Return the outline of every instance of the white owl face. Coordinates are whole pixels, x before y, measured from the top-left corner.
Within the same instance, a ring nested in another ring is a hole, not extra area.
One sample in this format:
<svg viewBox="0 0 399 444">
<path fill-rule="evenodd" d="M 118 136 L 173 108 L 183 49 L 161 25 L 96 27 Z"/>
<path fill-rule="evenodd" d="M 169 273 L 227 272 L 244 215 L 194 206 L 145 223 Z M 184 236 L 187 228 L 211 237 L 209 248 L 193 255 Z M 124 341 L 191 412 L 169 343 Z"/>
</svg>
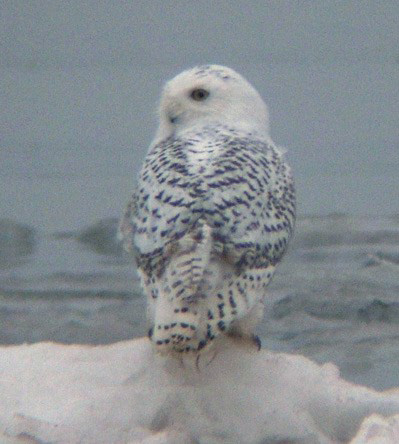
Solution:
<svg viewBox="0 0 399 444">
<path fill-rule="evenodd" d="M 232 69 L 217 65 L 207 65 L 194 68 L 183 72 L 168 82 L 164 88 L 159 108 L 160 120 L 160 127 L 158 133 L 158 138 L 163 138 L 206 123 L 222 123 L 247 130 L 251 130 L 264 135 L 268 134 L 268 112 L 265 104 L 255 89 L 241 76 Z"/>
</svg>

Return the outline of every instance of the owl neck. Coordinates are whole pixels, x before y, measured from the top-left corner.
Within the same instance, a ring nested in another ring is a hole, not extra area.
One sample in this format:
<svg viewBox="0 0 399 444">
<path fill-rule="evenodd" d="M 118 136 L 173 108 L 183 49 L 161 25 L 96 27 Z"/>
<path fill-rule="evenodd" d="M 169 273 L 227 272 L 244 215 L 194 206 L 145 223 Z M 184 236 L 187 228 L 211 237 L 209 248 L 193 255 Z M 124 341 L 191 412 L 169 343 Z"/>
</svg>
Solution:
<svg viewBox="0 0 399 444">
<path fill-rule="evenodd" d="M 251 136 L 262 139 L 269 140 L 269 136 L 267 132 L 267 128 L 259 128 L 259 126 L 248 124 L 244 122 L 235 122 L 231 124 L 227 121 L 222 122 L 215 120 L 205 120 L 189 127 L 178 128 L 173 135 L 178 138 L 185 138 L 192 134 L 207 134 L 211 133 L 222 134 L 232 134 L 242 136 Z"/>
<path fill-rule="evenodd" d="M 208 134 L 226 134 L 237 135 L 243 137 L 254 137 L 271 143 L 271 139 L 268 132 L 267 122 L 262 125 L 256 122 L 239 121 L 235 120 L 231 122 L 223 116 L 219 119 L 215 118 L 209 119 L 201 119 L 196 122 L 189 125 L 175 126 L 161 124 L 152 145 L 154 145 L 168 138 L 188 138 L 194 135 Z"/>
</svg>

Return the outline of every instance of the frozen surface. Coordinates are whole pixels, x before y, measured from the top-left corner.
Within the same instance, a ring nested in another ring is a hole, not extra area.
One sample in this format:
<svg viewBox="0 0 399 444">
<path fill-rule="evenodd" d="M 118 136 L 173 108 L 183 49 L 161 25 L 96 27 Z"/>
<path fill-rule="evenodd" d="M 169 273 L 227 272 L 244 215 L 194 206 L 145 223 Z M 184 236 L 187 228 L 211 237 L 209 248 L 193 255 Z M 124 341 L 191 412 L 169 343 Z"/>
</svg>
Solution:
<svg viewBox="0 0 399 444">
<path fill-rule="evenodd" d="M 216 344 L 215 349 L 200 358 L 198 365 L 187 357 L 182 360 L 154 355 L 148 339 L 139 339 L 106 346 L 62 345 L 47 343 L 0 348 L 1 376 L 0 432 L 18 442 L 73 444 L 175 443 L 264 443 L 317 444 L 348 443 L 356 434 L 363 420 L 371 415 L 363 424 L 355 443 L 379 443 L 394 444 L 398 442 L 399 391 L 379 393 L 367 388 L 351 384 L 340 378 L 337 368 L 331 364 L 320 366 L 301 356 L 259 351 L 252 345 L 224 340 Z"/>
</svg>

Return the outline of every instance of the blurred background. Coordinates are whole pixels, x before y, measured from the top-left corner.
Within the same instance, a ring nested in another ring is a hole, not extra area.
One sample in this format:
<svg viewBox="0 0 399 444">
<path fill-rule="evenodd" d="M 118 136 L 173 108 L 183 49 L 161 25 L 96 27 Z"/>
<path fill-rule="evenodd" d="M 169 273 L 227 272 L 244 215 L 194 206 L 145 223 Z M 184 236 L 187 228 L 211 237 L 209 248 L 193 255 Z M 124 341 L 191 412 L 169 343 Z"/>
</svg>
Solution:
<svg viewBox="0 0 399 444">
<path fill-rule="evenodd" d="M 399 18 L 398 1 L 219 1 L 154 0 L 142 1 L 0 1 L 0 6 L 0 344 L 54 340 L 64 342 L 105 343 L 142 335 L 145 330 L 144 302 L 131 259 L 123 254 L 114 236 L 118 219 L 132 191 L 136 175 L 157 126 L 156 107 L 163 83 L 184 69 L 198 64 L 219 63 L 236 69 L 254 85 L 269 106 L 272 139 L 285 148 L 296 177 L 299 219 L 295 239 L 284 263 L 269 290 L 267 315 L 259 331 L 267 348 L 304 354 L 320 362 L 335 361 L 347 378 L 382 389 L 399 384 Z"/>
</svg>

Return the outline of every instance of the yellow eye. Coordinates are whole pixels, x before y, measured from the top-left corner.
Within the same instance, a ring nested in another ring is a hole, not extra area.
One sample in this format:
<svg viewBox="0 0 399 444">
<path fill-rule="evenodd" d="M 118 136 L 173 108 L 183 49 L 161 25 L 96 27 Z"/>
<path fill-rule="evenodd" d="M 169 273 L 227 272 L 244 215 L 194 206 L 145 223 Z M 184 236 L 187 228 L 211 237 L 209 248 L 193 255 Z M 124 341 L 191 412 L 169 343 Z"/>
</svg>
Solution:
<svg viewBox="0 0 399 444">
<path fill-rule="evenodd" d="M 193 100 L 198 101 L 203 101 L 209 96 L 209 92 L 203 89 L 195 89 L 191 92 L 190 96 Z"/>
</svg>

